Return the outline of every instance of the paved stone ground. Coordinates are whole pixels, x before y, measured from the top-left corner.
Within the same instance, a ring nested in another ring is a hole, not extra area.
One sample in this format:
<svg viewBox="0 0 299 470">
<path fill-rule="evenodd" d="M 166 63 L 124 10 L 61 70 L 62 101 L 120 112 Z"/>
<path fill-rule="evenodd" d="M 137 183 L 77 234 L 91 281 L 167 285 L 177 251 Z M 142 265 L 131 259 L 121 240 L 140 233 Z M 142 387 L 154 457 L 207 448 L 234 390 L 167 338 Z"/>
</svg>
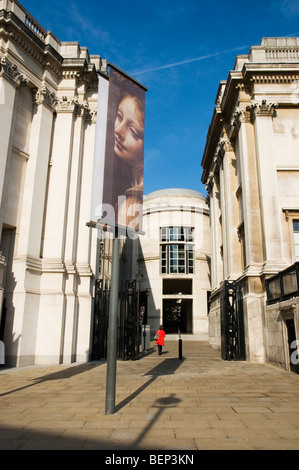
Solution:
<svg viewBox="0 0 299 470">
<path fill-rule="evenodd" d="M 268 365 L 221 361 L 220 353 L 203 342 L 183 341 L 183 359 L 178 359 L 178 341 L 167 341 L 162 356 L 158 356 L 155 346 L 144 358 L 137 361 L 117 361 L 116 408 L 114 415 L 105 415 L 106 377 L 106 365 L 105 361 L 85 364 L 50 366 L 39 366 L 10 369 L 0 369 L 0 449 L 58 449 L 166 450 L 299 450 L 299 375 Z"/>
</svg>

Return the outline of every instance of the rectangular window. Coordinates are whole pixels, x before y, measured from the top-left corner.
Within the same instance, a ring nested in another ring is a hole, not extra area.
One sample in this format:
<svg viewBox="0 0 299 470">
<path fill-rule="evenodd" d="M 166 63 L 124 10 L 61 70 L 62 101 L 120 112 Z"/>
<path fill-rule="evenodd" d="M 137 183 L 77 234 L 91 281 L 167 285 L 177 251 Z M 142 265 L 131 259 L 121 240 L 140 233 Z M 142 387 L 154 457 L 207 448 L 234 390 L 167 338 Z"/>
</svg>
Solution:
<svg viewBox="0 0 299 470">
<path fill-rule="evenodd" d="M 194 242 L 194 229 L 189 227 L 162 227 L 160 240 L 161 242 L 161 249 L 160 253 L 161 261 L 161 274 L 193 274 L 194 270 L 194 258 L 193 254 L 194 246 L 190 242 Z"/>
<path fill-rule="evenodd" d="M 299 220 L 295 220 L 294 218 L 293 223 L 294 243 L 295 251 L 295 257 L 296 261 L 299 261 Z"/>
</svg>

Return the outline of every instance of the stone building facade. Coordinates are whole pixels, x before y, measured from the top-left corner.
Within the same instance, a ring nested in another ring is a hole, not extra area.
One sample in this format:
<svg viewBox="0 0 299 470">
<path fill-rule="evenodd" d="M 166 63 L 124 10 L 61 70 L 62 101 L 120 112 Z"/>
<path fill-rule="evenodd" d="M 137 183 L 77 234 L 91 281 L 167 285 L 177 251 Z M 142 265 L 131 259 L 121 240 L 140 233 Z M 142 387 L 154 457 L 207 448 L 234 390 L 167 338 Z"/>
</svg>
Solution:
<svg viewBox="0 0 299 470">
<path fill-rule="evenodd" d="M 292 279 L 294 286 L 288 290 L 289 296 L 277 296 L 275 304 L 267 294 L 268 279 L 294 264 L 298 258 L 299 180 L 299 38 L 264 38 L 259 45 L 251 48 L 249 54 L 237 56 L 233 70 L 229 72 L 227 80 L 220 82 L 202 161 L 203 173 L 202 180 L 206 185 L 209 197 L 211 229 L 211 275 L 212 289 L 209 318 L 210 322 L 210 342 L 217 348 L 225 348 L 225 323 L 224 316 L 225 293 L 234 288 L 234 294 L 231 298 L 237 314 L 239 307 L 244 322 L 239 333 L 243 338 L 246 360 L 258 362 L 269 361 L 289 368 L 290 352 L 287 345 L 290 332 L 286 319 L 291 319 L 293 323 L 293 336 L 298 339 L 299 321 L 297 310 L 298 285 L 293 275 Z"/>
<path fill-rule="evenodd" d="M 210 290 L 209 264 L 210 258 L 209 213 L 205 198 L 202 194 L 196 191 L 184 189 L 171 188 L 153 192 L 144 197 L 143 216 L 144 235 L 139 237 L 138 271 L 140 278 L 140 308 L 145 307 L 143 322 L 149 325 L 153 336 L 159 325 L 163 323 L 168 339 L 177 338 L 179 333 L 185 339 L 208 340 L 208 298 Z"/>
<path fill-rule="evenodd" d="M 299 252 L 299 38 L 264 38 L 259 46 L 252 47 L 248 55 L 238 56 L 227 80 L 220 83 L 202 162 L 203 172 L 202 180 L 207 186 L 209 208 L 201 193 L 185 190 L 163 190 L 148 195 L 144 201 L 144 236 L 121 242 L 121 274 L 132 308 L 153 331 L 162 321 L 174 338 L 179 333 L 193 339 L 209 339 L 212 346 L 232 355 L 243 350 L 247 360 L 259 362 L 269 361 L 291 370 L 297 357 L 295 346 L 299 333 L 298 268 Z M 95 135 L 98 103 L 98 73 L 107 73 L 107 61 L 74 42 L 62 42 L 36 22 L 17 0 L 0 0 L 0 346 L 5 345 L 5 362 L 7 366 L 82 361 L 90 359 L 94 342 L 95 291 L 101 280 L 109 287 L 111 268 L 111 238 L 101 240 L 97 231 L 88 226 L 91 205 Z"/>
<path fill-rule="evenodd" d="M 76 43 L 64 43 L 42 28 L 17 0 L 0 0 L 0 133 L 1 137 L 0 156 L 0 272 L 1 340 L 5 343 L 6 364 L 11 365 L 80 361 L 89 359 L 94 277 L 97 264 L 96 255 L 97 237 L 95 231 L 85 225 L 89 221 L 97 104 L 98 83 L 97 70 L 106 71 L 106 62 L 99 56 L 90 56 L 87 49 Z"/>
</svg>

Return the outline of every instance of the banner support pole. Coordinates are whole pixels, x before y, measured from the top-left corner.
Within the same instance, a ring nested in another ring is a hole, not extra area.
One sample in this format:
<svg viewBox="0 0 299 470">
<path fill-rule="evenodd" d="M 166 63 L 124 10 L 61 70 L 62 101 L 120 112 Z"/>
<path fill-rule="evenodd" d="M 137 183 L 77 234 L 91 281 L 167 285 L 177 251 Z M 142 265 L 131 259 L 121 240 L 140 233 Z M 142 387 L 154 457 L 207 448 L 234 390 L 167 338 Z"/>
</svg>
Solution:
<svg viewBox="0 0 299 470">
<path fill-rule="evenodd" d="M 115 401 L 116 379 L 117 346 L 117 331 L 118 309 L 119 283 L 119 244 L 118 229 L 115 227 L 115 235 L 113 241 L 112 261 L 111 284 L 110 292 L 109 311 L 108 337 L 107 356 L 106 391 L 106 404 L 105 415 L 115 414 Z"/>
</svg>

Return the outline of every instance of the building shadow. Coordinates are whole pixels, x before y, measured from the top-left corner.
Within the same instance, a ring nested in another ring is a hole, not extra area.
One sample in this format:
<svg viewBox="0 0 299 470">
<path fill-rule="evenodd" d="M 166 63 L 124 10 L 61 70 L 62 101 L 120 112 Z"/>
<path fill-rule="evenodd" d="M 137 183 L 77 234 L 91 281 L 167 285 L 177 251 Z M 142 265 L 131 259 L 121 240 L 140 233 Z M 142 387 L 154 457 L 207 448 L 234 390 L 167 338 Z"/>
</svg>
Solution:
<svg viewBox="0 0 299 470">
<path fill-rule="evenodd" d="M 85 372 L 91 369 L 91 368 L 106 364 L 106 361 L 96 363 L 86 363 L 74 366 L 69 367 L 62 370 L 33 379 L 33 382 L 29 384 L 22 387 L 5 392 L 0 394 L 0 397 L 6 396 L 19 391 L 29 388 L 33 387 L 41 383 L 54 380 L 59 380 L 68 379 L 72 377 Z"/>
</svg>

